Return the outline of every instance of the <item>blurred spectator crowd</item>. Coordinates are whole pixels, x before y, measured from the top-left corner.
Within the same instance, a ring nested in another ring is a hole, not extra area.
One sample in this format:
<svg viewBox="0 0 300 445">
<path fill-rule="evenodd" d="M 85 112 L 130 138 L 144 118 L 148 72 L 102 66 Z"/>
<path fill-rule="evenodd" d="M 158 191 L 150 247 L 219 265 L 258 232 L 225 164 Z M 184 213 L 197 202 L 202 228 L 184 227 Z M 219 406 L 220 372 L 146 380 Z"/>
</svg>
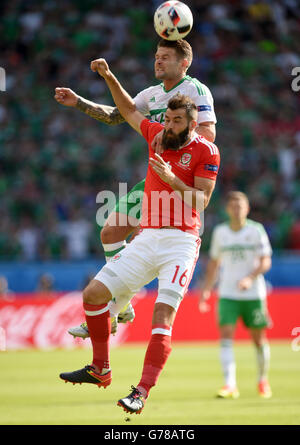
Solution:
<svg viewBox="0 0 300 445">
<path fill-rule="evenodd" d="M 59 0 L 12 0 L 0 2 L 0 66 L 6 70 L 6 91 L 0 93 L 0 260 L 13 260 L 83 259 L 92 255 L 102 255 L 96 216 L 97 209 L 96 196 L 102 190 L 118 191 L 119 182 L 127 182 L 129 189 L 146 175 L 145 141 L 125 124 L 110 127 L 93 120 L 77 110 L 61 106 L 53 98 L 56 86 L 70 87 L 83 97 L 99 103 L 113 104 L 104 82 L 90 70 L 90 61 L 98 57 L 105 57 L 124 85 L 133 96 L 143 89 L 154 84 L 153 63 L 158 38 L 153 27 L 153 12 L 161 1 L 131 0 Z M 199 79 L 210 88 L 214 97 L 217 120 L 217 143 L 222 155 L 221 171 L 211 204 L 205 215 L 205 233 L 203 237 L 203 250 L 207 249 L 212 228 L 224 218 L 224 196 L 231 188 L 247 192 L 252 206 L 251 217 L 263 223 L 270 237 L 274 249 L 300 249 L 300 181 L 300 93 L 292 89 L 292 69 L 300 64 L 300 8 L 297 0 L 215 0 L 187 1 L 194 14 L 194 27 L 187 39 L 193 47 L 194 60 L 188 74 Z"/>
</svg>

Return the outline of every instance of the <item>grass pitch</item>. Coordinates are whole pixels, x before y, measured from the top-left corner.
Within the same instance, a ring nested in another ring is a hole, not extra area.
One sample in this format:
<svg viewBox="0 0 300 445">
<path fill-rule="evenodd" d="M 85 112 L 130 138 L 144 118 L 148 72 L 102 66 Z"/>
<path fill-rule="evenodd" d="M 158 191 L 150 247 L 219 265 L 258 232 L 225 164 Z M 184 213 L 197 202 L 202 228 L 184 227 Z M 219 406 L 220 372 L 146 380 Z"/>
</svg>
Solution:
<svg viewBox="0 0 300 445">
<path fill-rule="evenodd" d="M 111 386 L 104 390 L 89 384 L 78 385 L 66 384 L 58 377 L 59 372 L 77 370 L 91 361 L 91 351 L 86 349 L 41 351 L 33 350 L 0 352 L 0 425 L 211 425 L 300 425 L 300 388 L 299 384 L 300 352 L 292 351 L 290 342 L 272 342 L 270 380 L 274 396 L 268 400 L 259 399 L 256 389 L 256 358 L 254 348 L 249 342 L 235 344 L 238 384 L 241 395 L 238 400 L 221 400 L 214 397 L 216 392 L 223 384 L 219 359 L 219 347 L 218 343 L 184 344 L 174 343 L 172 353 L 156 387 L 152 389 L 150 396 L 141 415 L 129 415 L 116 405 L 117 400 L 130 392 L 130 386 L 139 383 L 146 345 L 122 346 L 111 349 L 111 363 L 113 371 L 113 380 Z"/>
</svg>

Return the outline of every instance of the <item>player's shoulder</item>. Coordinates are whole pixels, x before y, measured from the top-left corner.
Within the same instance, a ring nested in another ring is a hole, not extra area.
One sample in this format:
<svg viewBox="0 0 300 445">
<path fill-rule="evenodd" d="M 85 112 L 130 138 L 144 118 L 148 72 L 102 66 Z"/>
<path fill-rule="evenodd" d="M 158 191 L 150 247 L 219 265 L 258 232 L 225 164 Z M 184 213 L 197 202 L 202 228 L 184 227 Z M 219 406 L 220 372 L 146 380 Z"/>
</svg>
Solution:
<svg viewBox="0 0 300 445">
<path fill-rule="evenodd" d="M 164 125 L 158 122 L 147 117 L 146 117 L 142 120 L 141 125 L 144 127 L 152 129 L 158 128 L 156 129 L 163 129 L 164 127 Z"/>
<path fill-rule="evenodd" d="M 196 134 L 193 139 L 193 144 L 196 149 L 198 149 L 199 156 L 203 155 L 211 156 L 216 155 L 220 155 L 219 150 L 216 144 L 207 140 L 207 139 L 202 136 L 198 134 Z"/>
<path fill-rule="evenodd" d="M 211 95 L 211 93 L 208 87 L 196 78 L 186 75 L 184 81 L 184 86 L 194 92 L 198 95 L 200 96 L 204 96 Z"/>
<path fill-rule="evenodd" d="M 262 223 L 255 221 L 251 219 L 247 218 L 246 223 L 248 230 L 250 230 L 253 232 L 255 232 L 261 235 L 265 235 L 266 233 L 266 231 Z"/>
<path fill-rule="evenodd" d="M 218 236 L 223 236 L 221 235 L 227 232 L 228 232 L 229 226 L 227 222 L 221 222 L 223 223 L 216 224 L 213 229 L 212 233 L 215 237 Z"/>
<path fill-rule="evenodd" d="M 165 127 L 160 123 L 156 121 L 148 120 L 150 119 L 146 118 L 142 120 L 140 127 L 143 135 L 147 140 L 151 139 Z"/>
<path fill-rule="evenodd" d="M 149 97 L 154 95 L 163 90 L 163 84 L 161 83 L 159 84 L 150 86 L 139 92 L 141 93 L 138 94 L 143 95 Z"/>
</svg>

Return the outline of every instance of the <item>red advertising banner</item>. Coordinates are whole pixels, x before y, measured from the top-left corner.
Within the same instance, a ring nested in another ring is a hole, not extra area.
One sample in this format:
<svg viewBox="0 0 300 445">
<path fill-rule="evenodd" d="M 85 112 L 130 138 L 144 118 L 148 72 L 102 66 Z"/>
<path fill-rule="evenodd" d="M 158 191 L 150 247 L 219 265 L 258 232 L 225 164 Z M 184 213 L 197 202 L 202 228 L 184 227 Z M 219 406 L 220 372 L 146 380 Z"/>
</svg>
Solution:
<svg viewBox="0 0 300 445">
<path fill-rule="evenodd" d="M 48 295 L 42 294 L 25 294 L 19 295 L 11 301 L 6 301 L 0 300 L 0 326 L 5 335 L 6 349 L 22 349 L 30 347 L 42 348 L 59 347 L 73 347 L 76 343 L 73 338 L 67 333 L 67 329 L 71 326 L 79 324 L 84 320 L 84 315 L 82 307 L 82 300 L 79 293 L 70 293 L 65 295 L 55 294 Z"/>
<path fill-rule="evenodd" d="M 79 339 L 75 339 L 66 332 L 72 326 L 79 325 L 84 319 L 81 295 L 80 291 L 64 294 L 35 294 L 19 295 L 11 300 L 0 300 L 0 350 L 10 349 L 39 348 L 44 349 L 57 347 L 70 348 L 77 346 L 90 347 L 90 342 Z M 219 339 L 216 321 L 216 296 L 213 296 L 209 302 L 212 310 L 203 314 L 198 311 L 198 297 L 196 293 L 190 291 L 186 296 L 181 304 L 174 324 L 172 337 L 173 341 L 207 341 Z M 268 339 L 293 339 L 292 334 L 293 329 L 300 327 L 300 289 L 274 289 L 269 296 L 268 301 L 269 312 L 272 320 L 272 326 L 268 331 Z M 116 335 L 111 337 L 112 346 L 124 343 L 145 342 L 150 338 L 152 313 L 156 295 L 155 291 L 136 295 L 132 301 L 136 314 L 134 323 L 120 324 Z M 249 339 L 249 334 L 239 321 L 236 332 L 236 339 Z"/>
<path fill-rule="evenodd" d="M 198 309 L 198 295 L 194 292 L 189 292 L 182 302 L 176 317 L 172 332 L 172 341 L 209 341 L 219 339 L 218 327 L 216 321 L 217 299 L 215 294 L 209 301 L 210 311 L 206 313 L 200 313 Z M 296 327 L 300 327 L 300 288 L 286 288 L 284 289 L 275 289 L 268 295 L 268 310 L 271 321 L 271 325 L 267 332 L 268 339 L 292 339 L 292 330 Z M 130 329 L 128 330 L 126 340 L 128 342 L 141 342 L 149 339 L 151 332 L 151 327 L 152 309 L 156 296 L 153 294 L 145 299 L 136 301 L 135 306 L 136 317 Z M 236 331 L 235 338 L 240 340 L 249 339 L 249 334 L 247 330 L 243 325 L 241 321 L 238 321 Z"/>
</svg>

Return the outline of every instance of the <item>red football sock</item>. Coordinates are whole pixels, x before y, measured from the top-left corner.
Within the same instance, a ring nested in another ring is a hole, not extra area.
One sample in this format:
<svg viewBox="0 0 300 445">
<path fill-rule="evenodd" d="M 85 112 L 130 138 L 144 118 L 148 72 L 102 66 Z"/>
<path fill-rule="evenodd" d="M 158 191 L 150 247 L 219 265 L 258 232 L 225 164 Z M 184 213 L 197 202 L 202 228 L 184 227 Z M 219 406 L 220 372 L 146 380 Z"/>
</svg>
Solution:
<svg viewBox="0 0 300 445">
<path fill-rule="evenodd" d="M 146 399 L 151 388 L 156 384 L 160 374 L 163 369 L 172 350 L 171 345 L 171 328 L 167 326 L 156 325 L 152 327 L 152 335 L 146 352 L 143 369 L 142 376 L 137 388 L 141 391 Z"/>
<path fill-rule="evenodd" d="M 83 307 L 85 312 L 86 320 L 92 344 L 93 350 L 93 360 L 92 364 L 96 366 L 101 374 L 103 368 L 109 369 L 109 339 L 111 328 L 110 315 L 109 310 L 107 304 L 94 305 L 83 303 Z"/>
</svg>

